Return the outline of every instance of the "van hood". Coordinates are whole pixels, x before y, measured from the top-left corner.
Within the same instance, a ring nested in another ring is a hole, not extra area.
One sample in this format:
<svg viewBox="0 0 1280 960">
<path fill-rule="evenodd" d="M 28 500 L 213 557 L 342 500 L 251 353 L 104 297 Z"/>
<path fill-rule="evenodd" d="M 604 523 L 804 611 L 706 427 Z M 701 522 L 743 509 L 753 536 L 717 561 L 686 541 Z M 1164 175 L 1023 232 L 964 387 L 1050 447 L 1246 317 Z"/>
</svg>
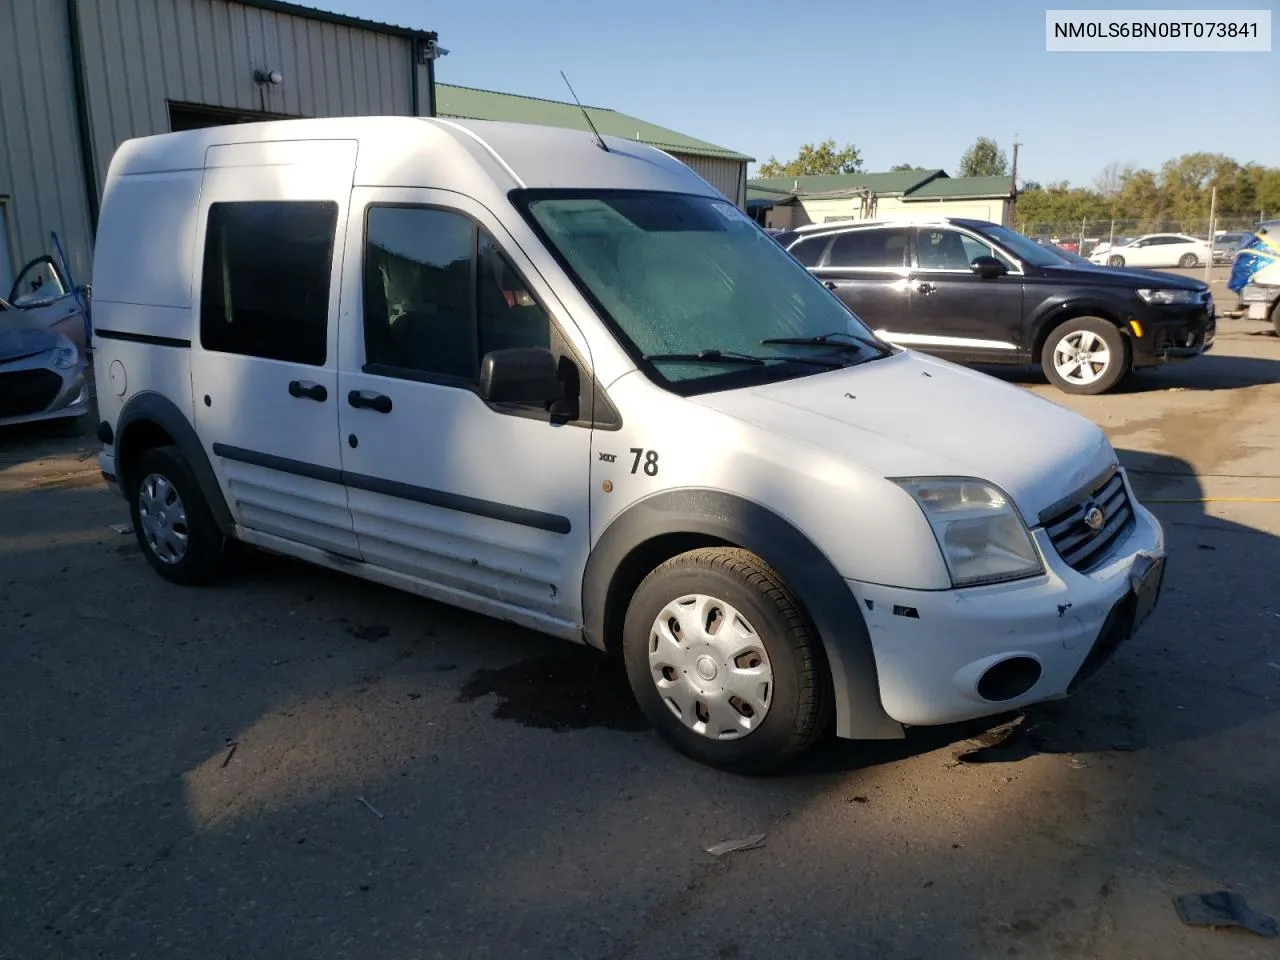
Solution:
<svg viewBox="0 0 1280 960">
<path fill-rule="evenodd" d="M 1107 436 L 1097 425 L 1069 410 L 1018 387 L 943 360 L 907 351 L 898 355 L 839 370 L 787 381 L 691 398 L 722 413 L 837 456 L 874 475 L 884 478 L 914 476 L 961 476 L 981 478 L 999 486 L 1012 498 L 1030 527 L 1038 525 L 1038 514 L 1100 475 L 1117 460 Z"/>
</svg>

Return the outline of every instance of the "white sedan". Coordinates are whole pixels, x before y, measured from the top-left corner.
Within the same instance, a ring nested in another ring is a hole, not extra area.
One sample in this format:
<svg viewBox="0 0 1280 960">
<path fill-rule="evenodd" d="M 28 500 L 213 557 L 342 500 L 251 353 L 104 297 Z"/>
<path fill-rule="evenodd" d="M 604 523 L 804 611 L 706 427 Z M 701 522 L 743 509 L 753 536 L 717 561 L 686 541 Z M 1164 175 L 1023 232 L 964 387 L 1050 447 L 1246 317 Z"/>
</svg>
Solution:
<svg viewBox="0 0 1280 960">
<path fill-rule="evenodd" d="M 1094 252 L 1090 258 L 1093 263 L 1118 267 L 1140 267 L 1149 268 L 1172 267 L 1192 267 L 1210 260 L 1210 247 L 1207 241 L 1181 234 L 1166 233 L 1141 236 L 1127 244 Z"/>
</svg>

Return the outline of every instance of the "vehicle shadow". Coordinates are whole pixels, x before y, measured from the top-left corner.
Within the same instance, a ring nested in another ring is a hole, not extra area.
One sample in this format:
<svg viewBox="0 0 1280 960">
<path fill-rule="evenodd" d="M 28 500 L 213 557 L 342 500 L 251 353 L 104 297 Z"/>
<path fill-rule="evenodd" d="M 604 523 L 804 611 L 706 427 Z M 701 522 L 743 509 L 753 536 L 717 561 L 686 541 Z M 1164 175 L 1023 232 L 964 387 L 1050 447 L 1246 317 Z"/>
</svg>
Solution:
<svg viewBox="0 0 1280 960">
<path fill-rule="evenodd" d="M 1112 391 L 1112 395 L 1135 394 L 1172 389 L 1211 391 L 1280 383 L 1280 359 L 1273 359 L 1209 353 L 1191 360 L 1138 370 Z M 1048 381 L 1039 367 L 981 365 L 973 368 L 998 379 L 1021 385 L 1047 385 Z"/>
<path fill-rule="evenodd" d="M 1280 537 L 1206 513 L 1203 488 L 1191 464 L 1177 457 L 1122 448 L 1118 453 L 1140 500 L 1155 512 L 1164 527 L 1169 561 L 1160 603 L 1139 632 L 1127 641 L 1101 670 L 1072 697 L 961 724 L 909 730 L 905 740 L 873 743 L 828 739 L 790 768 L 790 775 L 816 775 L 862 769 L 948 748 L 964 763 L 1019 762 L 1037 754 L 1126 753 L 1193 741 L 1244 726 L 1280 709 L 1274 697 L 1280 676 L 1275 647 L 1280 638 L 1280 600 L 1274 588 L 1275 571 L 1280 570 Z"/>
</svg>

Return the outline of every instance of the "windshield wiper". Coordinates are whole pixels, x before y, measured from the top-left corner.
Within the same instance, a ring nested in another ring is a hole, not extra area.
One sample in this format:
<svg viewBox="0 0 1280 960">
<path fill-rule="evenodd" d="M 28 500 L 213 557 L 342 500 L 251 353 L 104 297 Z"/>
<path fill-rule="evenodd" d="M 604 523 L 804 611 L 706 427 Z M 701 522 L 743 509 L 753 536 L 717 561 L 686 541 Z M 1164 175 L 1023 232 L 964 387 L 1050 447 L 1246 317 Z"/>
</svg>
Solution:
<svg viewBox="0 0 1280 960">
<path fill-rule="evenodd" d="M 848 349 L 858 349 L 859 345 L 870 348 L 882 355 L 886 356 L 890 353 L 886 347 L 873 341 L 845 331 L 835 331 L 826 334 L 810 337 L 791 337 L 767 338 L 760 341 L 762 345 L 780 344 L 785 345 L 820 345 Z M 831 339 L 835 337 L 845 337 L 854 342 L 847 342 Z"/>
<path fill-rule="evenodd" d="M 706 349 L 692 353 L 652 354 L 642 356 L 646 361 L 655 362 L 730 364 L 756 366 L 763 365 L 769 361 L 789 363 L 806 363 L 832 367 L 845 366 L 842 362 L 828 358 L 802 358 L 782 355 L 758 356 L 732 351 L 724 351 L 717 349 Z"/>
<path fill-rule="evenodd" d="M 747 355 L 724 352 L 714 349 L 708 349 L 692 353 L 648 354 L 642 356 L 644 360 L 652 362 L 741 364 L 750 365 L 763 365 L 766 361 L 760 358 Z"/>
</svg>

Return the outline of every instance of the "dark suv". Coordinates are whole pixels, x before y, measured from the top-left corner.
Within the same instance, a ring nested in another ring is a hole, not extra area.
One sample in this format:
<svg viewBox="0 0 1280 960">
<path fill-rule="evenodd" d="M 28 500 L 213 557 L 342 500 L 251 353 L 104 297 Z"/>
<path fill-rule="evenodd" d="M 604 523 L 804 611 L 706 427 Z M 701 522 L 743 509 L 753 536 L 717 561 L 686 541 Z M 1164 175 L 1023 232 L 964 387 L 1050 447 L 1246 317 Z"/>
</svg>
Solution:
<svg viewBox="0 0 1280 960">
<path fill-rule="evenodd" d="M 986 221 L 950 218 L 927 222 L 853 221 L 815 225 L 782 234 L 775 238 L 885 340 L 963 363 L 1040 363 L 1050 382 L 1067 393 L 1096 394 L 1112 389 L 1133 369 L 1197 356 L 1211 347 L 1215 332 L 1214 305 L 1207 285 L 1194 279 L 1156 271 L 1095 266 L 1071 254 L 1050 249 L 1009 228 Z"/>
</svg>

